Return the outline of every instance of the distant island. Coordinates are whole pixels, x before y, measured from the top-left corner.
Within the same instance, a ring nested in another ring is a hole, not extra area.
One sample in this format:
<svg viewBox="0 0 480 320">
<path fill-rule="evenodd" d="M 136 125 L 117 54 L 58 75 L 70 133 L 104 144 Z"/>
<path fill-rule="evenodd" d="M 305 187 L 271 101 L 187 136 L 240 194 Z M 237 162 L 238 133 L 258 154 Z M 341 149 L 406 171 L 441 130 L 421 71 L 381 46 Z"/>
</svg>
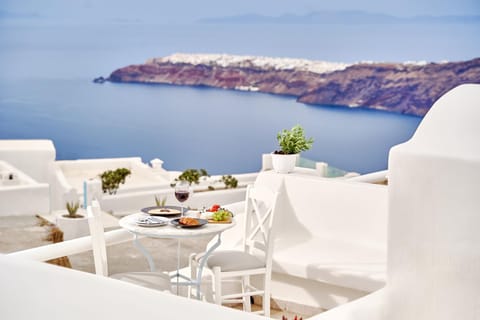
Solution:
<svg viewBox="0 0 480 320">
<path fill-rule="evenodd" d="M 114 82 L 149 83 L 197 86 L 206 86 L 226 89 L 263 92 L 297 97 L 298 102 L 310 104 L 368 108 L 418 116 L 423 116 L 441 95 L 458 85 L 466 83 L 480 83 L 480 58 L 459 62 L 425 63 L 427 62 L 383 63 L 365 62 L 350 64 L 298 59 L 209 54 L 174 54 L 166 57 L 150 59 L 143 64 L 124 67 L 116 70 L 107 78 L 99 77 L 96 82 L 110 81 Z"/>
<path fill-rule="evenodd" d="M 343 11 L 315 11 L 300 15 L 292 14 L 286 14 L 278 16 L 270 16 L 255 14 L 249 14 L 229 16 L 204 18 L 197 22 L 208 24 L 350 24 L 412 24 L 480 24 L 480 15 L 444 15 L 440 16 L 428 15 L 420 15 L 407 17 L 403 17 L 386 14 L 368 12 L 357 10 L 347 10 Z"/>
</svg>

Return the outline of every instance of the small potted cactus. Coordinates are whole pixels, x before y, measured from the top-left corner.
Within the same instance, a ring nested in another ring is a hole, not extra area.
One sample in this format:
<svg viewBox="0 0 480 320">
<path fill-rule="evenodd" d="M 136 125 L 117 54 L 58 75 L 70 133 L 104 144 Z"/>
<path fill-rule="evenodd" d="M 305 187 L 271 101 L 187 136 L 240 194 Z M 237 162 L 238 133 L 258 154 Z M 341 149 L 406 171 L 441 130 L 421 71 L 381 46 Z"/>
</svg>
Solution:
<svg viewBox="0 0 480 320">
<path fill-rule="evenodd" d="M 84 208 L 81 208 L 76 189 L 72 188 L 70 192 L 66 193 L 64 197 L 65 201 L 65 209 L 59 210 L 56 219 L 56 223 L 59 229 L 63 232 L 64 236 L 64 240 L 68 240 L 80 237 L 89 235 L 88 219 L 87 219 Z"/>
</svg>

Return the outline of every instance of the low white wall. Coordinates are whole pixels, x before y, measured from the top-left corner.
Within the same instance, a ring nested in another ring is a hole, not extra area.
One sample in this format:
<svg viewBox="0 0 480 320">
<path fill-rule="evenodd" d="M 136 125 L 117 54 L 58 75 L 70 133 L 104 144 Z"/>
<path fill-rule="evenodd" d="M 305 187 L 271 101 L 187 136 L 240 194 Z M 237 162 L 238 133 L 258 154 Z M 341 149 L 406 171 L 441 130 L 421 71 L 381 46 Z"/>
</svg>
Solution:
<svg viewBox="0 0 480 320">
<path fill-rule="evenodd" d="M 117 216 L 122 216 L 131 213 L 137 212 L 142 208 L 151 206 L 155 206 L 155 195 L 160 199 L 166 198 L 166 205 L 181 205 L 176 199 L 174 195 L 174 189 L 169 187 L 168 189 L 163 189 L 124 194 L 110 195 L 103 195 L 100 201 L 102 209 L 105 211 L 111 212 Z M 193 193 L 193 196 L 184 203 L 185 207 L 199 208 L 212 206 L 210 205 L 217 203 L 221 205 L 244 200 L 246 189 L 244 188 L 238 188 L 234 189 L 220 190 Z"/>
<path fill-rule="evenodd" d="M 0 181 L 0 216 L 10 216 L 31 215 L 48 213 L 50 209 L 49 200 L 49 185 L 45 183 L 39 183 L 23 172 L 5 161 L 0 161 L 0 171 L 2 178 Z M 10 175 L 13 175 L 13 179 L 10 181 Z"/>
<path fill-rule="evenodd" d="M 389 202 L 389 239 L 388 278 L 385 301 L 385 319 L 399 320 L 404 319 L 480 319 L 480 233 L 477 228 L 480 224 L 480 128 L 478 124 L 480 117 L 480 85 L 462 85 L 447 93 L 438 100 L 425 117 L 410 141 L 391 148 L 389 162 L 390 183 Z"/>
<path fill-rule="evenodd" d="M 44 263 L 0 255 L 0 315 L 3 320 L 58 319 L 80 320 L 91 319 L 106 319 L 125 320 L 140 319 L 144 320 L 155 319 L 228 319 L 232 320 L 265 319 L 253 314 L 181 297 L 109 278 Z"/>
<path fill-rule="evenodd" d="M 93 190 L 90 191 L 97 194 L 96 198 L 100 201 L 103 209 L 119 216 L 138 211 L 142 208 L 155 205 L 155 195 L 160 199 L 167 198 L 167 205 L 181 205 L 174 197 L 174 190 L 170 185 L 174 178 L 182 172 L 168 172 L 157 165 L 153 168 L 141 162 L 141 158 L 134 157 L 130 158 L 92 159 L 65 161 L 58 161 L 54 164 L 56 175 L 56 190 L 51 197 L 56 209 L 64 209 L 64 194 L 73 188 L 77 190 L 79 197 L 83 197 L 83 180 L 90 176 L 94 177 L 104 171 L 124 167 L 132 170 L 132 175 L 127 178 L 126 183 L 121 185 L 114 196 Z M 200 208 L 210 206 L 214 203 L 225 204 L 244 200 L 245 194 L 245 186 L 255 181 L 257 173 L 232 175 L 238 180 L 239 187 L 235 189 L 206 191 L 212 181 L 221 179 L 221 176 L 211 176 L 207 181 L 201 179 L 200 184 L 192 186 L 194 192 L 192 197 L 186 202 L 185 206 Z M 215 188 L 224 188 L 224 183 L 214 183 Z"/>
<path fill-rule="evenodd" d="M 131 169 L 135 166 L 140 165 L 144 165 L 142 162 L 140 157 L 129 157 L 125 158 L 113 158 L 93 159 L 89 159 L 67 160 L 57 161 L 57 163 L 61 169 L 65 172 L 71 171 L 80 172 L 84 170 L 88 172 L 93 171 L 97 171 L 102 172 L 108 170 L 113 170 L 124 167 L 125 168 Z"/>
<path fill-rule="evenodd" d="M 72 192 L 73 187 L 69 184 L 65 177 L 63 172 L 56 162 L 51 165 L 51 172 L 52 174 L 50 186 L 50 205 L 52 211 L 65 209 L 66 202 L 65 199 L 65 195 Z M 75 191 L 78 193 L 78 190 Z"/>
<path fill-rule="evenodd" d="M 5 161 L 0 160 L 0 189 L 3 187 L 18 186 L 33 185 L 38 183 L 32 178 L 17 168 Z"/>
<path fill-rule="evenodd" d="M 355 299 L 384 286 L 386 274 L 387 244 L 387 186 L 318 177 L 312 170 L 296 168 L 292 174 L 277 174 L 271 171 L 266 171 L 259 174 L 255 183 L 280 191 L 280 208 L 275 219 L 276 238 L 273 261 L 272 298 L 282 300 L 288 300 L 293 303 L 318 308 L 328 309 Z M 226 249 L 237 245 L 242 233 L 241 205 L 234 209 L 238 220 L 235 228 L 225 231 L 222 237 L 222 248 Z"/>
<path fill-rule="evenodd" d="M 16 216 L 27 215 L 31 216 L 37 214 L 46 214 L 50 212 L 49 199 L 49 185 L 42 182 L 41 184 L 4 187 L 0 189 L 0 216 Z"/>
<path fill-rule="evenodd" d="M 385 288 L 366 297 L 314 317 L 319 320 L 390 320 L 425 319 L 448 320 L 453 319 L 480 320 L 480 252 L 479 248 L 480 202 L 479 192 L 480 170 L 480 136 L 479 117 L 480 85 L 469 84 L 457 87 L 440 98 L 426 115 L 411 140 L 391 149 L 389 159 L 389 208 L 388 231 L 388 274 Z"/>
<path fill-rule="evenodd" d="M 50 176 L 49 167 L 55 160 L 56 152 L 52 141 L 48 140 L 0 140 L 0 159 L 8 162 L 15 167 L 24 172 L 35 180 L 42 183 L 48 183 Z"/>
</svg>

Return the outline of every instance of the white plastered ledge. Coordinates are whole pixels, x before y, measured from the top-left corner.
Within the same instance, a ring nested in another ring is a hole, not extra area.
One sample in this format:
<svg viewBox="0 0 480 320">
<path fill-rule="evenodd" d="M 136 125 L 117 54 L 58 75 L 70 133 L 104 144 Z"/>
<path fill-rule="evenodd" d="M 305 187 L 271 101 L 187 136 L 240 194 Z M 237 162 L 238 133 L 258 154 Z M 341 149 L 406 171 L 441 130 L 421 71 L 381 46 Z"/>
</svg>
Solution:
<svg viewBox="0 0 480 320">
<path fill-rule="evenodd" d="M 454 319 L 471 320 L 480 318 L 480 233 L 478 229 L 480 220 L 480 85 L 462 85 L 447 93 L 437 101 L 426 116 L 410 141 L 392 148 L 389 160 L 389 209 L 387 283 L 385 288 L 367 296 L 314 317 L 319 320 L 388 320 L 423 319 L 447 320 Z"/>
</svg>

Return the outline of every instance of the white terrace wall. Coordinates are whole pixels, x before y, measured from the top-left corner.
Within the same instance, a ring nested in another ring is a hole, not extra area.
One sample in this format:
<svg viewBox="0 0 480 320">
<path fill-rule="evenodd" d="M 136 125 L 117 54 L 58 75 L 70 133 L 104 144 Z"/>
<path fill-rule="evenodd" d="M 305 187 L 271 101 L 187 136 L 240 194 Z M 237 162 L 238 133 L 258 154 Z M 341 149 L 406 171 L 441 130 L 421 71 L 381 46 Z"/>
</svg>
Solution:
<svg viewBox="0 0 480 320">
<path fill-rule="evenodd" d="M 129 213 L 138 212 L 141 208 L 155 205 L 155 196 L 159 199 L 166 199 L 166 205 L 180 205 L 174 195 L 174 190 L 169 184 L 161 188 L 153 188 L 128 192 L 125 190 L 115 195 L 109 195 L 103 194 L 99 200 L 103 210 L 112 212 L 114 215 L 121 216 Z M 240 174 L 234 176 L 238 181 L 238 187 L 234 189 L 222 189 L 211 191 L 205 191 L 210 183 L 202 182 L 198 185 L 193 186 L 194 191 L 192 195 L 184 204 L 185 207 L 198 208 L 208 207 L 214 204 L 224 205 L 245 200 L 245 194 L 246 190 L 245 186 L 254 182 L 258 174 L 256 173 Z M 215 187 L 220 187 L 224 184 L 215 184 Z M 217 178 L 213 177 L 214 181 Z"/>
<path fill-rule="evenodd" d="M 411 140 L 391 149 L 389 161 L 389 208 L 387 282 L 386 287 L 371 295 L 314 317 L 319 320 L 404 320 L 408 319 L 437 320 L 449 320 L 453 319 L 472 320 L 480 319 L 480 136 L 480 85 L 469 84 L 457 87 L 440 98 L 426 115 Z"/>
<path fill-rule="evenodd" d="M 152 167 L 145 164 L 137 157 L 130 158 L 96 159 L 88 159 L 56 162 L 58 181 L 59 194 L 64 194 L 73 188 L 77 191 L 79 198 L 83 198 L 84 189 L 83 182 L 87 179 L 87 201 L 91 200 L 93 195 L 99 200 L 103 210 L 111 212 L 115 215 L 121 216 L 129 213 L 138 212 L 141 208 L 155 205 L 155 196 L 160 199 L 166 199 L 166 205 L 180 205 L 174 196 L 174 190 L 170 185 L 181 172 L 167 171 L 162 168 L 157 163 Z M 226 190 L 205 191 L 212 182 L 221 179 L 221 176 L 213 176 L 206 181 L 201 180 L 200 185 L 193 185 L 194 193 L 184 206 L 199 208 L 210 206 L 214 203 L 225 204 L 245 200 L 245 186 L 255 181 L 257 173 L 233 175 L 239 182 L 239 188 Z M 100 182 L 98 178 L 99 174 L 106 170 L 113 170 L 122 167 L 130 169 L 132 174 L 126 178 L 126 184 L 121 184 L 115 195 L 102 193 Z M 214 188 L 224 187 L 223 183 L 213 183 Z M 63 198 L 61 196 L 56 203 L 61 203 Z M 96 179 L 89 180 L 88 177 Z"/>
<path fill-rule="evenodd" d="M 189 299 L 105 277 L 39 262 L 8 256 L 0 255 L 0 315 L 2 320 L 59 319 L 79 320 L 92 319 L 106 319 L 125 320 L 140 319 L 144 320 L 157 319 L 177 319 L 181 320 L 198 319 L 260 320 L 265 318 L 253 314 L 191 299 Z"/>
<path fill-rule="evenodd" d="M 49 202 L 49 185 L 46 183 L 39 183 L 21 171 L 4 161 L 0 161 L 0 216 L 26 215 L 43 214 L 48 213 L 50 209 Z"/>
<path fill-rule="evenodd" d="M 480 319 L 480 125 L 480 85 L 462 85 L 443 96 L 430 110 L 409 142 L 395 147 L 390 151 L 389 170 L 390 191 L 389 196 L 389 230 L 388 277 L 386 291 L 386 319 L 394 320 L 411 319 L 458 319 L 467 320 Z"/>
<path fill-rule="evenodd" d="M 327 309 L 357 298 L 384 286 L 386 270 L 387 186 L 348 181 L 344 179 L 334 179 L 319 177 L 314 170 L 296 167 L 291 174 L 277 174 L 272 171 L 262 171 L 258 176 L 255 185 L 262 185 L 281 193 L 279 208 L 275 218 L 276 230 L 276 237 L 273 261 L 272 295 L 274 299 L 292 302 L 287 306 L 291 310 L 298 305 Z M 238 245 L 242 232 L 242 206 L 231 208 L 236 214 L 238 225 L 222 234 L 222 248 L 226 249 Z"/>
<path fill-rule="evenodd" d="M 137 212 L 142 208 L 151 206 L 155 206 L 155 195 L 160 199 L 166 199 L 166 205 L 181 205 L 175 198 L 173 188 L 165 189 L 153 189 L 149 191 L 145 191 L 134 193 L 123 193 L 115 195 L 105 195 L 100 199 L 102 210 L 110 212 L 117 216 L 122 216 L 131 213 Z M 245 187 L 240 188 L 193 193 L 192 197 L 184 203 L 185 208 L 189 207 L 200 209 L 204 207 L 208 207 L 214 204 L 218 204 L 222 205 L 245 200 Z"/>
<path fill-rule="evenodd" d="M 0 159 L 9 163 L 13 166 L 22 171 L 38 182 L 43 183 L 50 183 L 50 166 L 54 163 L 56 154 L 55 148 L 52 141 L 48 140 L 0 140 Z"/>
</svg>

